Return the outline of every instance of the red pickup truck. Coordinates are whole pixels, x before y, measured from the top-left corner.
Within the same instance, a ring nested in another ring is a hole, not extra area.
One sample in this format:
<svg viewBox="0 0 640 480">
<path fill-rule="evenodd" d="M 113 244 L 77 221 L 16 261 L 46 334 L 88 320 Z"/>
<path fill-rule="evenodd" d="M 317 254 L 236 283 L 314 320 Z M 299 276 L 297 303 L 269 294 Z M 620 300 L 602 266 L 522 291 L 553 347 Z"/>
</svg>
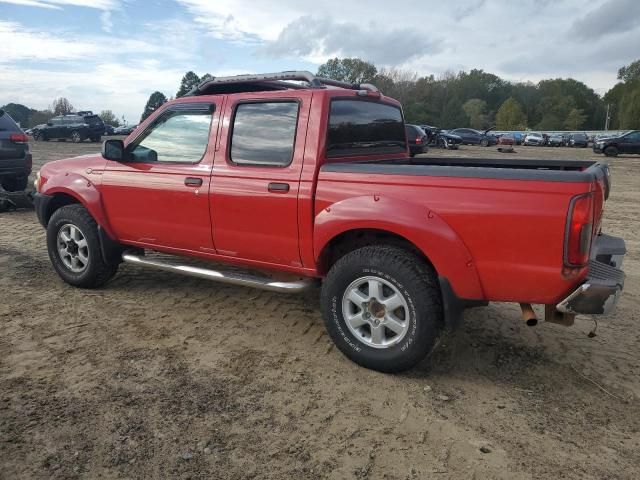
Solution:
<svg viewBox="0 0 640 480">
<path fill-rule="evenodd" d="M 624 240 L 601 233 L 602 211 L 612 185 L 607 164 L 598 162 L 409 158 L 401 105 L 369 84 L 355 85 L 319 78 L 305 71 L 208 79 L 188 96 L 166 103 L 125 140 L 107 140 L 99 154 L 47 163 L 36 176 L 36 209 L 40 222 L 46 227 L 49 256 L 56 271 L 68 284 L 88 288 L 101 286 L 115 274 L 122 261 L 230 283 L 284 292 L 298 292 L 321 280 L 321 304 L 328 333 L 343 353 L 362 366 L 388 372 L 411 368 L 429 352 L 442 328 L 456 326 L 465 308 L 493 302 L 520 302 L 529 325 L 537 322 L 530 304 L 544 304 L 546 321 L 571 324 L 575 314 L 605 314 L 612 309 L 624 285 L 624 274 L 620 268 L 625 251 Z"/>
</svg>

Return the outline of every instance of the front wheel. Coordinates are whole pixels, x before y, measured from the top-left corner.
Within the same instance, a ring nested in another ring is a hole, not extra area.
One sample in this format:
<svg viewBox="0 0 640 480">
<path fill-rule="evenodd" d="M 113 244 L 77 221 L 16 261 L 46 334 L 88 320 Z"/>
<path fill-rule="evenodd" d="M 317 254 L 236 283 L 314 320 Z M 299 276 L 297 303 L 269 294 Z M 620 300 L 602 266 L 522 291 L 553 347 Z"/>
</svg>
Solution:
<svg viewBox="0 0 640 480">
<path fill-rule="evenodd" d="M 608 157 L 616 157 L 618 154 L 618 150 L 617 148 L 612 146 L 609 146 L 604 149 L 604 154 Z"/>
<path fill-rule="evenodd" d="M 73 143 L 80 143 L 82 140 L 81 134 L 77 131 L 74 131 L 72 132 L 70 137 Z"/>
<path fill-rule="evenodd" d="M 338 348 L 350 359 L 362 366 L 383 372 L 398 372 L 411 368 L 424 358 L 432 349 L 443 324 L 443 312 L 440 293 L 436 275 L 432 268 L 414 254 L 398 247 L 386 246 L 367 246 L 346 254 L 333 265 L 323 284 L 321 298 L 322 313 L 328 333 Z"/>
<path fill-rule="evenodd" d="M 116 274 L 118 264 L 109 264 L 104 261 L 101 251 L 97 225 L 94 219 L 82 205 L 75 204 L 62 207 L 53 213 L 47 227 L 47 244 L 49 256 L 54 269 L 64 281 L 74 286 L 84 288 L 93 288 L 100 287 Z"/>
<path fill-rule="evenodd" d="M 480 143 L 481 146 L 485 147 L 489 146 L 489 141 L 486 139 L 482 139 Z"/>
</svg>

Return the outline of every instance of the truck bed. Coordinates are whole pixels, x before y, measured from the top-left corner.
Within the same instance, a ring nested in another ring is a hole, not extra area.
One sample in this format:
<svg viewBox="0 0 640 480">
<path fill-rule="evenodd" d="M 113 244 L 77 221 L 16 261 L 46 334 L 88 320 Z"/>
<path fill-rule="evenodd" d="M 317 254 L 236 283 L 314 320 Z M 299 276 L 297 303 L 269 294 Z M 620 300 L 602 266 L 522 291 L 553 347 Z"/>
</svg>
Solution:
<svg viewBox="0 0 640 480">
<path fill-rule="evenodd" d="M 588 161 L 555 160 L 487 159 L 451 159 L 422 157 L 418 158 L 408 158 L 403 158 L 382 160 L 328 163 L 322 166 L 322 171 L 379 174 L 431 176 L 474 178 L 486 178 L 520 180 L 531 180 L 561 182 L 591 182 L 602 180 L 606 183 L 608 192 L 608 166 L 606 162 Z"/>
</svg>

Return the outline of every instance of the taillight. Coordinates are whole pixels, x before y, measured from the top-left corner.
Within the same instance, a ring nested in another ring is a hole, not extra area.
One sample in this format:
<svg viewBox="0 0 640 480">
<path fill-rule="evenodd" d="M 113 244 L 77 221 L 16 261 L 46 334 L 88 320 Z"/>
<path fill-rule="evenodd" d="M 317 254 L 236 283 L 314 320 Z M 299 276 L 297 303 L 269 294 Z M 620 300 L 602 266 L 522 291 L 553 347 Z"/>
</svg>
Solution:
<svg viewBox="0 0 640 480">
<path fill-rule="evenodd" d="M 571 202 L 567 227 L 565 250 L 565 264 L 568 266 L 575 266 L 580 267 L 586 265 L 589 259 L 591 243 L 593 235 L 594 207 L 593 194 L 591 193 L 574 197 Z"/>
<path fill-rule="evenodd" d="M 415 141 L 416 144 L 420 144 L 422 143 L 422 139 L 421 137 L 417 137 Z"/>
<path fill-rule="evenodd" d="M 28 141 L 28 136 L 24 134 L 17 134 L 13 133 L 15 134 L 10 134 L 9 138 L 13 143 L 22 144 L 27 143 Z"/>
</svg>

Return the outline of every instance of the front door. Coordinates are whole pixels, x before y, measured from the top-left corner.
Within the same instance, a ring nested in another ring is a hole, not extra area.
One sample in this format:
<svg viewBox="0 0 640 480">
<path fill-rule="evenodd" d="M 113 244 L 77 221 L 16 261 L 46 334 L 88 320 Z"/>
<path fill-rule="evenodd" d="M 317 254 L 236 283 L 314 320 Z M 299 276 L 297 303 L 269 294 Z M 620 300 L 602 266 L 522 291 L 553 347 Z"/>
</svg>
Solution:
<svg viewBox="0 0 640 480">
<path fill-rule="evenodd" d="M 298 241 L 298 197 L 308 119 L 312 93 L 288 90 L 280 93 L 270 92 L 269 99 L 260 99 L 255 93 L 230 96 L 225 108 L 224 131 L 221 136 L 221 144 L 215 158 L 210 192 L 214 239 L 219 254 L 240 259 L 249 259 L 267 264 L 300 267 L 301 263 Z"/>
<path fill-rule="evenodd" d="M 214 249 L 211 233 L 208 198 L 213 153 L 217 131 L 218 105 L 210 103 L 175 104 L 165 109 L 138 135 L 126 146 L 125 161 L 121 162 L 108 161 L 104 172 L 102 183 L 102 195 L 107 217 L 118 240 L 152 248 L 213 253 Z"/>
<path fill-rule="evenodd" d="M 633 153 L 637 154 L 640 153 L 640 131 L 636 131 L 628 134 L 623 137 L 619 145 L 619 151 L 622 153 Z"/>
</svg>

